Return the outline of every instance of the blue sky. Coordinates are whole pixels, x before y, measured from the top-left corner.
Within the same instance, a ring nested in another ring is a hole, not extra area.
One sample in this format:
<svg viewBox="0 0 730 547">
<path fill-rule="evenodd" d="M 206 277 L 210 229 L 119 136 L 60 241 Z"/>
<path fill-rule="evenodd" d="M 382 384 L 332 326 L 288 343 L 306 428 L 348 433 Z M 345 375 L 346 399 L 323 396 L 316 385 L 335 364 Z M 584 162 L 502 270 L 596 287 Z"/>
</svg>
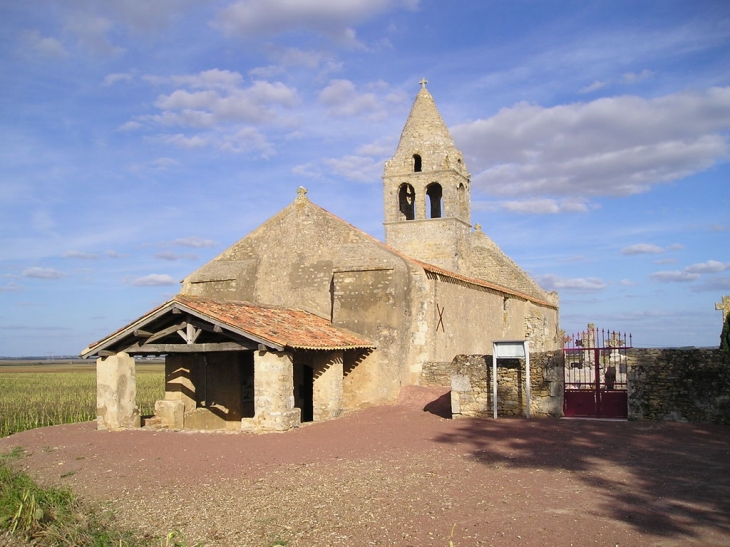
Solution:
<svg viewBox="0 0 730 547">
<path fill-rule="evenodd" d="M 423 76 L 472 174 L 472 220 L 546 289 L 560 292 L 562 328 L 571 334 L 593 321 L 600 327 L 632 333 L 635 346 L 717 346 L 722 316 L 713 306 L 730 288 L 730 2 L 694 0 L 595 1 L 285 0 L 68 0 L 1 3 L 0 21 L 0 356 L 74 354 L 177 293 L 181 279 L 293 201 L 301 184 L 312 201 L 382 240 L 382 162 L 391 157 Z"/>
</svg>

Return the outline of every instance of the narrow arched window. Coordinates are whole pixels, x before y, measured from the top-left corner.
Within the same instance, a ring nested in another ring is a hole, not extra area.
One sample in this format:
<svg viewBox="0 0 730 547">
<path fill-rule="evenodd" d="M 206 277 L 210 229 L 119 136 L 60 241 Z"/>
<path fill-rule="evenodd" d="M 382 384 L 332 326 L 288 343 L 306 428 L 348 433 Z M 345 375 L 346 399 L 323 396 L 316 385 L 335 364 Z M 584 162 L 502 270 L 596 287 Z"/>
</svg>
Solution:
<svg viewBox="0 0 730 547">
<path fill-rule="evenodd" d="M 410 184 L 404 183 L 399 187 L 399 208 L 404 220 L 414 220 L 415 216 L 415 190 Z"/>
<path fill-rule="evenodd" d="M 430 218 L 442 218 L 442 188 L 440 184 L 436 183 L 432 183 L 427 188 L 426 193 L 429 198 L 430 204 Z"/>
<path fill-rule="evenodd" d="M 414 167 L 414 172 L 421 172 L 422 170 L 422 159 L 420 155 L 416 154 L 413 155 Z"/>
<path fill-rule="evenodd" d="M 459 214 L 465 217 L 468 216 L 468 207 L 467 200 L 466 189 L 463 183 L 460 183 L 457 190 L 458 198 L 459 210 Z"/>
</svg>

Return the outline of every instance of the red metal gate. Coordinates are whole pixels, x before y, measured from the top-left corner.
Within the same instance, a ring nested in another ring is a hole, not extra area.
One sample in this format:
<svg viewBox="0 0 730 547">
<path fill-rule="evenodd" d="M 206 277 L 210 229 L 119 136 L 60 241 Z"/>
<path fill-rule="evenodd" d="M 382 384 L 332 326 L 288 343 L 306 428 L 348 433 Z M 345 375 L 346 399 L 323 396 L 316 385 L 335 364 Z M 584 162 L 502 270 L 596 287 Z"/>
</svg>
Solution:
<svg viewBox="0 0 730 547">
<path fill-rule="evenodd" d="M 589 329 L 566 338 L 563 345 L 565 373 L 564 417 L 584 417 L 626 419 L 628 415 L 627 400 L 626 359 L 626 350 L 631 347 L 632 340 L 630 335 L 598 329 L 589 323 Z"/>
</svg>

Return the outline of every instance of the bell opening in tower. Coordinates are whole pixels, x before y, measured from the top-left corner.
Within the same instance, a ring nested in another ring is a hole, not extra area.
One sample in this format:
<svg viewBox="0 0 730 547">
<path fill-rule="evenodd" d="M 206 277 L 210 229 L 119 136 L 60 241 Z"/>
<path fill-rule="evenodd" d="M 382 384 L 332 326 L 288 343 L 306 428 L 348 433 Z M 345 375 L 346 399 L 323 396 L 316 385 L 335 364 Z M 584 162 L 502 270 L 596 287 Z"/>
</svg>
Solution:
<svg viewBox="0 0 730 547">
<path fill-rule="evenodd" d="M 399 209 L 403 217 L 403 220 L 414 220 L 415 216 L 415 191 L 412 185 L 404 183 L 400 185 L 399 194 Z"/>
<path fill-rule="evenodd" d="M 432 183 L 427 188 L 426 194 L 429 198 L 430 206 L 430 218 L 442 218 L 442 188 L 440 184 L 436 183 Z"/>
</svg>

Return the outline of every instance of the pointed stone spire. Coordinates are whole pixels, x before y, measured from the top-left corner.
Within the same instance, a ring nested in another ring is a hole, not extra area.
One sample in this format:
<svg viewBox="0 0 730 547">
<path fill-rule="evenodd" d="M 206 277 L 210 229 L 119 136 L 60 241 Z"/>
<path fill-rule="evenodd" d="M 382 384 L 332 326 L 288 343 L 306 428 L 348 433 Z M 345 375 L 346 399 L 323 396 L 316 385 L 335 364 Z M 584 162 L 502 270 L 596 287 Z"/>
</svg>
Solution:
<svg viewBox="0 0 730 547">
<path fill-rule="evenodd" d="M 421 87 L 412 106 L 409 116 L 403 129 L 397 149 L 392 159 L 386 163 L 385 175 L 395 174 L 403 172 L 414 172 L 414 155 L 420 156 L 421 160 L 420 170 L 425 172 L 452 168 L 466 177 L 470 177 L 463 162 L 461 151 L 457 150 L 449 131 L 440 114 L 431 95 L 424 84 L 428 82 L 424 79 L 420 81 Z"/>
<path fill-rule="evenodd" d="M 383 176 L 384 206 L 384 219 L 386 243 L 412 257 L 458 272 L 466 258 L 470 229 L 470 176 L 464 164 L 462 154 L 457 148 L 426 86 L 427 81 L 423 79 L 400 138 L 398 146 L 392 159 L 386 161 Z"/>
</svg>

